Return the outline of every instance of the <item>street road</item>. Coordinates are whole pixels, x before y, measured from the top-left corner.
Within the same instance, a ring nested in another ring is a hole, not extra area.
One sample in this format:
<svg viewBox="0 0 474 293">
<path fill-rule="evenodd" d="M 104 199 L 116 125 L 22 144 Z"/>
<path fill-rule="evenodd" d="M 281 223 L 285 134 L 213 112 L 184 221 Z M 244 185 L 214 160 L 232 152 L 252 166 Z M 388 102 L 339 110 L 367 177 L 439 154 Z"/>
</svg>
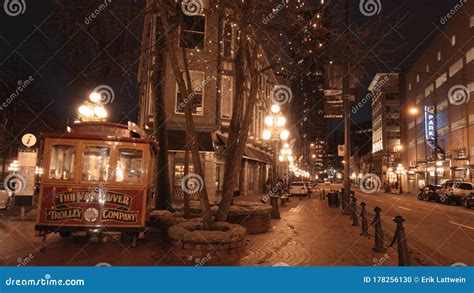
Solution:
<svg viewBox="0 0 474 293">
<path fill-rule="evenodd" d="M 394 236 L 395 224 L 391 219 L 397 215 L 401 215 L 406 218 L 405 227 L 409 249 L 424 263 L 431 265 L 441 265 L 446 266 L 458 263 L 474 266 L 474 210 L 458 206 L 450 206 L 438 203 L 418 200 L 414 194 L 404 195 L 388 194 L 381 192 L 370 194 L 362 193 L 357 187 L 353 189 L 359 204 L 363 201 L 367 203 L 367 210 L 371 220 L 373 216 L 373 209 L 376 205 L 382 209 L 383 228 L 390 237 Z M 326 189 L 341 189 L 343 185 L 332 185 L 330 186 L 322 186 Z M 385 241 L 389 244 L 392 239 L 386 237 Z"/>
</svg>

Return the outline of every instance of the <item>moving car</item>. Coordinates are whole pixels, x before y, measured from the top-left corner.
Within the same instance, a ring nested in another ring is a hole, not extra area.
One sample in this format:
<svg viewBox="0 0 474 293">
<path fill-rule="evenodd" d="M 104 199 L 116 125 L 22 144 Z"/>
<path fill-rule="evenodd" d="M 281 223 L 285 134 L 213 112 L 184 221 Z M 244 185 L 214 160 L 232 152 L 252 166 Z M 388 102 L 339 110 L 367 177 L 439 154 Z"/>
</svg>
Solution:
<svg viewBox="0 0 474 293">
<path fill-rule="evenodd" d="M 438 192 L 441 202 L 446 204 L 457 203 L 455 204 L 465 203 L 466 200 L 471 197 L 471 195 L 474 191 L 474 187 L 472 183 L 468 182 L 464 182 L 459 180 L 449 180 L 442 184 Z"/>
<path fill-rule="evenodd" d="M 3 185 L 0 185 L 0 209 L 7 209 L 10 207 L 11 201 L 11 192 L 10 192 L 5 189 L 4 189 Z"/>
<path fill-rule="evenodd" d="M 309 186 L 307 182 L 300 181 L 298 182 L 294 182 L 290 184 L 289 192 L 291 196 L 307 196 L 308 194 L 308 190 Z"/>
</svg>

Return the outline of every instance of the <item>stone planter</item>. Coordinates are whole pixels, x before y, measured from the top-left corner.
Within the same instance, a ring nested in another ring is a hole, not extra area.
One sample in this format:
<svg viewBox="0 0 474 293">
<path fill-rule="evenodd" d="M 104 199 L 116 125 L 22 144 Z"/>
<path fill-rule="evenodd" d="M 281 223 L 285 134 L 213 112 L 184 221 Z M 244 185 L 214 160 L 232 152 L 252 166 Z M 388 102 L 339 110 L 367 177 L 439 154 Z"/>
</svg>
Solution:
<svg viewBox="0 0 474 293">
<path fill-rule="evenodd" d="M 271 206 L 260 203 L 255 202 L 251 202 L 237 201 L 230 207 L 227 219 L 229 223 L 237 224 L 241 225 L 247 229 L 247 233 L 252 234 L 256 234 L 268 232 L 271 227 L 271 213 L 272 209 Z"/>
<path fill-rule="evenodd" d="M 183 217 L 183 213 L 179 212 L 172 213 L 168 211 L 164 210 L 155 210 L 150 213 L 149 224 L 149 226 L 156 228 L 158 228 L 165 235 L 167 235 L 169 228 L 174 225 L 185 222 L 187 220 Z"/>
<path fill-rule="evenodd" d="M 195 218 L 196 217 L 201 217 L 201 211 L 200 202 L 198 201 L 190 201 L 190 203 L 191 217 Z M 219 207 L 215 204 L 210 203 L 210 205 L 211 215 L 215 216 L 217 212 L 218 208 Z M 184 214 L 184 207 L 182 206 L 176 208 L 178 210 Z"/>
<path fill-rule="evenodd" d="M 231 264 L 237 261 L 244 255 L 246 230 L 243 226 L 223 222 L 215 223 L 215 230 L 211 231 L 206 231 L 202 230 L 202 222 L 188 221 L 172 226 L 168 232 L 168 236 L 171 241 L 173 248 L 173 252 L 183 260 L 187 261 L 189 264 L 198 266 L 211 265 Z"/>
</svg>

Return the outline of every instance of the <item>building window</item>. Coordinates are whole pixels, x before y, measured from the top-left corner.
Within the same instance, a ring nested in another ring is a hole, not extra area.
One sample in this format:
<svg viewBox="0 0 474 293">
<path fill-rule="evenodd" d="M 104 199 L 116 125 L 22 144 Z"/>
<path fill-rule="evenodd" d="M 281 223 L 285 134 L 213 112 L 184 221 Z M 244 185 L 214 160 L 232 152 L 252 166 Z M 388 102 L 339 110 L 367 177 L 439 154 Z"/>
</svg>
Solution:
<svg viewBox="0 0 474 293">
<path fill-rule="evenodd" d="M 449 76 L 452 77 L 458 72 L 462 69 L 463 65 L 463 59 L 461 58 L 449 68 Z"/>
<path fill-rule="evenodd" d="M 229 76 L 222 76 L 221 89 L 221 117 L 230 119 L 232 115 L 233 99 L 233 87 L 234 89 L 233 81 L 233 77 Z"/>
<path fill-rule="evenodd" d="M 428 63 L 426 66 L 426 72 L 429 73 L 430 71 L 430 67 Z"/>
<path fill-rule="evenodd" d="M 418 82 L 420 81 L 420 77 L 419 74 L 417 74 L 416 79 L 417 83 Z"/>
<path fill-rule="evenodd" d="M 234 56 L 235 42 L 235 25 L 229 22 L 225 22 L 227 23 L 224 23 L 223 36 L 223 53 L 224 57 L 231 58 L 235 57 Z"/>
<path fill-rule="evenodd" d="M 470 19 L 470 28 L 473 28 L 474 26 L 474 16 L 471 16 Z"/>
<path fill-rule="evenodd" d="M 473 59 L 474 61 L 474 47 L 472 47 L 466 54 L 466 64 L 470 63 Z"/>
<path fill-rule="evenodd" d="M 193 92 L 188 97 L 184 97 L 180 92 L 178 85 L 176 84 L 177 93 L 176 94 L 176 107 L 175 112 L 180 114 L 184 114 L 185 107 L 187 103 L 191 103 L 192 115 L 204 115 L 204 102 L 203 100 L 205 83 L 204 78 L 204 72 L 198 71 L 190 71 L 190 76 L 192 84 Z"/>
<path fill-rule="evenodd" d="M 455 46 L 456 42 L 456 37 L 454 34 L 451 38 L 451 45 L 454 46 Z"/>
<path fill-rule="evenodd" d="M 205 33 L 206 21 L 205 16 L 198 15 L 194 16 L 183 16 L 183 22 L 181 27 L 181 31 L 180 46 L 190 49 L 204 49 L 205 39 Z"/>
<path fill-rule="evenodd" d="M 441 51 L 438 51 L 437 56 L 437 60 L 440 61 L 441 61 Z"/>
<path fill-rule="evenodd" d="M 436 88 L 438 88 L 444 84 L 447 80 L 447 75 L 448 74 L 444 73 L 438 77 L 435 83 L 436 84 Z M 427 97 L 429 95 L 428 93 Z"/>
<path fill-rule="evenodd" d="M 409 83 L 408 88 L 410 91 L 412 89 L 412 85 L 413 84 Z"/>
</svg>

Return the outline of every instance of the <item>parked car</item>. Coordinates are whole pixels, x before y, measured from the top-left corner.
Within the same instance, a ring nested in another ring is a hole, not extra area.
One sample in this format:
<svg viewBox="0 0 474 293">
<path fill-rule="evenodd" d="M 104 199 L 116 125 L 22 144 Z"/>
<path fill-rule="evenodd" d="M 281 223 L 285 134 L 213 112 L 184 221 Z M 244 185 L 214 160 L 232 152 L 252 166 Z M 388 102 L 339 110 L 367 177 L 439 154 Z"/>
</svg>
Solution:
<svg viewBox="0 0 474 293">
<path fill-rule="evenodd" d="M 422 201 L 426 199 L 426 200 L 431 201 L 440 202 L 440 197 L 438 193 L 439 186 L 431 185 L 426 185 L 426 186 L 420 189 L 418 195 L 418 199 Z"/>
<path fill-rule="evenodd" d="M 464 204 L 465 208 L 469 209 L 474 206 L 474 193 L 471 193 L 471 195 L 467 197 L 465 201 L 464 200 Z"/>
<path fill-rule="evenodd" d="M 3 186 L 4 185 L 0 185 L 0 209 L 7 209 L 10 207 L 12 196 L 11 192 L 7 191 Z"/>
<path fill-rule="evenodd" d="M 308 190 L 309 186 L 307 182 L 302 182 L 302 181 L 300 182 L 294 182 L 290 184 L 289 193 L 292 196 L 307 196 L 308 194 Z"/>
<path fill-rule="evenodd" d="M 443 203 L 448 204 L 454 203 L 458 204 L 465 203 L 466 200 L 471 197 L 471 195 L 474 191 L 474 187 L 472 183 L 468 182 L 465 182 L 457 180 L 449 180 L 442 184 L 439 190 L 440 201 Z"/>
</svg>

